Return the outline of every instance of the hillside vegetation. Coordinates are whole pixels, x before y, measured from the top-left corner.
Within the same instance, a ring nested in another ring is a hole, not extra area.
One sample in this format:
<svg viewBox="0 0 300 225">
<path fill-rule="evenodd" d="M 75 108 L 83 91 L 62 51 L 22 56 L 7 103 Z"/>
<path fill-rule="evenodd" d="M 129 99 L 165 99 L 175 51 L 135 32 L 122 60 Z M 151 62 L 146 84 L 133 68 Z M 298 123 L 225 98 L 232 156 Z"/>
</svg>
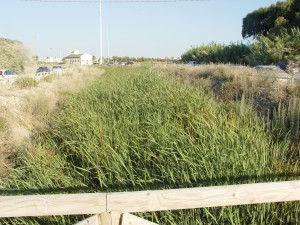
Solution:
<svg viewBox="0 0 300 225">
<path fill-rule="evenodd" d="M 31 65 L 32 61 L 31 55 L 30 55 L 29 51 L 21 42 L 3 38 L 0 38 L 0 53 L 1 51 L 0 58 L 0 69 L 10 69 L 14 71 L 18 74 L 23 72 L 25 71 L 25 67 Z"/>
<path fill-rule="evenodd" d="M 124 191 L 209 186 L 244 183 L 285 180 L 292 178 L 299 172 L 297 161 L 290 162 L 287 144 L 273 141 L 262 120 L 258 118 L 244 102 L 227 104 L 218 102 L 201 88 L 177 81 L 157 71 L 151 65 L 140 68 L 106 68 L 106 73 L 87 89 L 63 94 L 59 102 L 56 112 L 47 118 L 47 125 L 37 129 L 32 137 L 32 146 L 17 153 L 15 168 L 3 184 L 6 189 L 29 193 L 47 193 Z M 138 214 L 144 218 L 163 224 L 295 224 L 298 220 L 299 203 L 294 203 L 263 204 L 250 206 L 225 207 Z M 79 218 L 69 217 L 52 217 L 11 220 L 2 220 L 8 223 L 16 224 L 21 221 L 29 224 L 67 224 Z"/>
</svg>

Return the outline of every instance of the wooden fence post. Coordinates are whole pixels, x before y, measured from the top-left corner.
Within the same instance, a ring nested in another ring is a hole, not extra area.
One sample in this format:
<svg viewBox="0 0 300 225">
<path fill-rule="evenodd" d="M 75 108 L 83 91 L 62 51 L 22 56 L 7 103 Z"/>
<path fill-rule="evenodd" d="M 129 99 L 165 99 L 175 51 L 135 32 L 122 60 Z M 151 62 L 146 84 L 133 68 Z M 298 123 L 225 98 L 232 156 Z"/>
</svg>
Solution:
<svg viewBox="0 0 300 225">
<path fill-rule="evenodd" d="M 98 225 L 100 224 L 99 217 L 98 215 L 93 215 L 95 216 L 92 216 L 82 221 L 75 224 L 76 225 Z"/>
<path fill-rule="evenodd" d="M 99 214 L 98 213 L 99 219 L 99 223 L 100 221 L 99 225 L 112 225 L 111 220 L 111 218 L 110 213 L 106 212 L 103 213 Z"/>
<path fill-rule="evenodd" d="M 107 212 L 99 214 L 98 214 L 88 218 L 83 221 L 79 222 L 74 225 L 156 225 L 158 224 L 143 219 L 128 213 L 120 214 L 122 213 L 116 212 Z"/>
<path fill-rule="evenodd" d="M 110 212 L 111 218 L 111 225 L 121 225 L 122 223 L 122 214 L 119 212 Z"/>
<path fill-rule="evenodd" d="M 103 213 L 102 213 L 98 215 L 99 217 L 99 223 L 100 221 L 99 225 L 120 225 L 121 223 L 121 213 L 117 212 L 105 212 Z"/>
</svg>

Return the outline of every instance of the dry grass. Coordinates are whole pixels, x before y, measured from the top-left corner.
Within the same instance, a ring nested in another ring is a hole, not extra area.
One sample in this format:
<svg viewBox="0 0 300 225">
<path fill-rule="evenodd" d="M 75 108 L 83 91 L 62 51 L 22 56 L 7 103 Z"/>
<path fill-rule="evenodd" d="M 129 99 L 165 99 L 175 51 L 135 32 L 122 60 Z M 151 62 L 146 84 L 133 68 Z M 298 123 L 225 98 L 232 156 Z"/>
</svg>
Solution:
<svg viewBox="0 0 300 225">
<path fill-rule="evenodd" d="M 57 76 L 49 82 L 44 81 L 40 81 L 37 87 L 24 90 L 22 85 L 21 89 L 16 86 L 6 87 L 0 90 L 0 155 L 0 177 L 7 176 L 10 167 L 5 159 L 10 158 L 10 163 L 14 163 L 14 153 L 25 150 L 31 146 L 31 133 L 34 129 L 41 130 L 45 129 L 48 115 L 54 112 L 61 94 L 66 93 L 71 93 L 75 90 L 83 88 L 91 84 L 103 71 L 97 68 L 85 68 L 72 71 L 61 76 Z"/>
<path fill-rule="evenodd" d="M 174 76 L 181 81 L 190 83 L 197 86 L 204 86 L 208 92 L 212 92 L 220 99 L 226 102 L 235 101 L 241 101 L 242 96 L 253 101 L 254 107 L 261 113 L 265 115 L 268 111 L 272 111 L 274 107 L 277 107 L 280 101 L 285 101 L 291 91 L 292 85 L 290 82 L 283 82 L 274 77 L 261 77 L 252 67 L 237 67 L 226 65 L 219 65 L 212 64 L 198 67 L 182 66 L 169 66 L 162 69 L 163 71 L 171 76 Z"/>
</svg>

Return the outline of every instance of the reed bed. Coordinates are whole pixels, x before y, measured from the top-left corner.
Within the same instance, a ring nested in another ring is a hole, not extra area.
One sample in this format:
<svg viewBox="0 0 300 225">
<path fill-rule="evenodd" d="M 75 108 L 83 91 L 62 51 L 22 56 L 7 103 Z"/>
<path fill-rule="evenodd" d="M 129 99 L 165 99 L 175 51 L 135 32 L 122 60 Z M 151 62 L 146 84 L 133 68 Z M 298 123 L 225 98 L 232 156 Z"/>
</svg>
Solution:
<svg viewBox="0 0 300 225">
<path fill-rule="evenodd" d="M 293 161 L 287 156 L 288 143 L 274 141 L 264 125 L 264 121 L 259 119 L 243 99 L 238 103 L 226 104 L 218 102 L 204 91 L 189 84 L 182 83 L 159 72 L 150 65 L 139 68 L 106 68 L 106 73 L 89 87 L 74 93 L 66 93 L 59 103 L 57 113 L 50 118 L 48 128 L 33 134 L 33 147 L 26 150 L 17 158 L 17 167 L 5 183 L 7 189 L 40 193 L 99 192 L 127 191 L 192 187 L 261 182 L 296 179 L 299 171 L 298 162 Z M 137 214 L 147 219 L 162 224 L 294 224 L 298 222 L 299 203 L 278 203 L 247 206 L 222 207 Z M 55 217 L 24 219 L 23 222 L 35 224 L 52 224 Z M 64 221 L 56 224 L 68 224 L 73 217 L 65 217 Z M 6 220 L 6 222 L 17 224 L 16 220 Z"/>
</svg>

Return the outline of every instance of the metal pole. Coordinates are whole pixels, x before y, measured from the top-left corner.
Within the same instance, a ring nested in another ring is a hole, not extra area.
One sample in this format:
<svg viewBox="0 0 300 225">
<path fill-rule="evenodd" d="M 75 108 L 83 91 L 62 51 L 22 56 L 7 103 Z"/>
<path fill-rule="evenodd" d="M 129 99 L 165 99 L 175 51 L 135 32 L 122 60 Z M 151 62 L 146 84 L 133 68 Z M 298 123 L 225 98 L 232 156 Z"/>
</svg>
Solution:
<svg viewBox="0 0 300 225">
<path fill-rule="evenodd" d="M 99 21 L 100 25 L 99 23 L 100 29 L 100 60 L 99 64 L 102 65 L 103 61 L 102 52 L 102 0 L 99 0 Z"/>
</svg>

